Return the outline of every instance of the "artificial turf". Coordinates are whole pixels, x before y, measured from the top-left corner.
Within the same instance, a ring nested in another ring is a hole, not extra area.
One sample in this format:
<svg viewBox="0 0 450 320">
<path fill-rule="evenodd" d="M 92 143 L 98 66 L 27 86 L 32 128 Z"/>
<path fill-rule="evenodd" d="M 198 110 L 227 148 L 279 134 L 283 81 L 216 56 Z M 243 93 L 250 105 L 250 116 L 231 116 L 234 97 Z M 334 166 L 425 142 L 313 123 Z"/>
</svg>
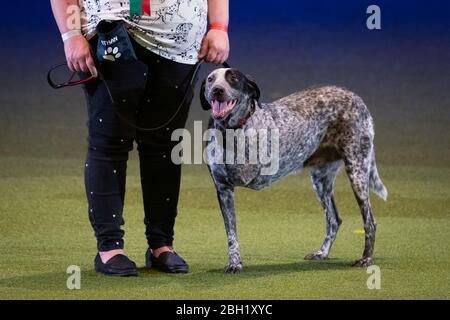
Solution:
<svg viewBox="0 0 450 320">
<path fill-rule="evenodd" d="M 238 229 L 245 271 L 238 275 L 223 274 L 222 269 L 227 261 L 226 237 L 213 186 L 205 166 L 184 166 L 179 214 L 176 225 L 175 249 L 190 263 L 191 273 L 184 275 L 169 275 L 142 269 L 139 278 L 118 279 L 98 275 L 93 270 L 95 240 L 88 221 L 83 182 L 86 128 L 86 111 L 79 87 L 56 92 L 45 83 L 45 75 L 49 67 L 64 59 L 62 44 L 55 26 L 47 34 L 37 31 L 16 32 L 12 23 L 3 39 L 0 59 L 2 73 L 9 76 L 0 78 L 0 299 L 30 298 L 67 299 L 192 299 L 196 298 L 215 299 L 251 298 L 256 299 L 336 299 L 450 298 L 450 132 L 447 127 L 450 122 L 448 85 L 450 78 L 450 49 L 447 34 L 391 25 L 382 32 L 368 34 L 366 28 L 322 27 L 299 20 L 299 25 L 292 23 L 249 25 L 232 34 L 231 64 L 256 78 L 261 89 L 262 101 L 272 101 L 302 88 L 319 84 L 333 84 L 347 87 L 362 96 L 375 120 L 377 162 L 381 177 L 390 192 L 387 203 L 372 195 L 373 210 L 378 223 L 375 260 L 381 269 L 381 290 L 368 290 L 366 269 L 354 269 L 349 265 L 360 256 L 363 249 L 362 220 L 345 174 L 341 173 L 337 182 L 336 201 L 344 221 L 328 261 L 304 261 L 303 257 L 320 246 L 325 235 L 324 216 L 312 190 L 307 171 L 286 179 L 263 191 L 239 189 L 237 193 Z M 141 196 L 136 159 L 133 153 L 129 171 L 125 211 L 126 251 L 142 268 L 146 247 Z M 70 265 L 81 266 L 81 290 L 66 289 L 66 268 Z M 190 120 L 207 120 L 208 114 L 202 111 L 196 97 L 190 112 Z M 27 39 L 22 49 L 10 34 L 23 35 Z M 200 79 L 205 77 L 210 67 L 206 67 Z"/>
<path fill-rule="evenodd" d="M 94 238 L 88 222 L 82 177 L 83 163 L 81 159 L 58 159 L 5 157 L 0 160 L 0 209 L 1 214 L 0 232 L 2 239 L 0 250 L 0 299 L 60 299 L 261 299 L 335 299 L 395 299 L 416 298 L 435 299 L 450 298 L 449 184 L 450 172 L 449 167 L 411 166 L 379 166 L 380 173 L 390 192 L 388 203 L 372 196 L 373 209 L 378 223 L 375 262 L 381 269 L 381 290 L 369 290 L 366 285 L 368 275 L 365 269 L 354 268 L 349 265 L 362 254 L 364 236 L 356 231 L 362 229 L 362 221 L 345 174 L 340 173 L 336 188 L 336 201 L 344 221 L 328 261 L 304 261 L 303 256 L 320 245 L 324 236 L 324 220 L 322 211 L 313 192 L 306 172 L 290 177 L 266 190 L 258 191 L 238 189 L 237 194 L 238 229 L 244 262 L 244 273 L 237 275 L 223 274 L 222 269 L 227 259 L 226 237 L 212 182 L 204 166 L 184 166 L 179 214 L 176 226 L 176 249 L 190 263 L 191 272 L 185 275 L 170 275 L 143 269 L 143 259 L 146 248 L 140 188 L 136 160 L 130 161 L 125 213 L 126 251 L 140 266 L 140 276 L 135 278 L 111 278 L 93 272 L 93 259 L 96 251 Z M 81 269 L 81 290 L 69 290 L 66 286 L 66 267 L 77 264 Z"/>
</svg>

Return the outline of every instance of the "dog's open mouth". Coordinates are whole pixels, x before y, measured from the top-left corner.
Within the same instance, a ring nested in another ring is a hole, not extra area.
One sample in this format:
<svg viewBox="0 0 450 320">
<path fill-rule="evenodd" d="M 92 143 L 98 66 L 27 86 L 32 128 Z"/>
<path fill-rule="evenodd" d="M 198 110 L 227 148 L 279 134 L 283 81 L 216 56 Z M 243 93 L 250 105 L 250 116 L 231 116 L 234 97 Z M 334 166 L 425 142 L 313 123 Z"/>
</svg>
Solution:
<svg viewBox="0 0 450 320">
<path fill-rule="evenodd" d="M 211 102 L 212 110 L 212 114 L 214 118 L 222 118 L 231 111 L 236 104 L 237 100 L 221 101 L 214 100 Z"/>
</svg>

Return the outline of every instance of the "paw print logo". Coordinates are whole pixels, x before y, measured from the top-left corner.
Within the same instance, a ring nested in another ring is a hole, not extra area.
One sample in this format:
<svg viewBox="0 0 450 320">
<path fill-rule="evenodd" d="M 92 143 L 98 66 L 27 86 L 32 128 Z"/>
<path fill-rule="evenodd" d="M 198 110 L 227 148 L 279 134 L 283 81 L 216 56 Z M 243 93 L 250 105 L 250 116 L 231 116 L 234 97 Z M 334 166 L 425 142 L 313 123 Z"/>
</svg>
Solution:
<svg viewBox="0 0 450 320">
<path fill-rule="evenodd" d="M 119 51 L 118 47 L 113 47 L 115 48 L 109 47 L 105 50 L 105 52 L 103 57 L 105 60 L 116 61 L 116 59 L 120 58 L 121 54 Z"/>
</svg>

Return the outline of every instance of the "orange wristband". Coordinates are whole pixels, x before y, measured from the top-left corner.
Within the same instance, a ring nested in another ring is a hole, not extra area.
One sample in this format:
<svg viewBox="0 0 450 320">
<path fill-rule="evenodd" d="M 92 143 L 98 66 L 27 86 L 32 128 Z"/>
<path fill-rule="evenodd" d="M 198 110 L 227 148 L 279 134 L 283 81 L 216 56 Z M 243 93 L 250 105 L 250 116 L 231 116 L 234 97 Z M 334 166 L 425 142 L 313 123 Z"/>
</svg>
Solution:
<svg viewBox="0 0 450 320">
<path fill-rule="evenodd" d="M 212 23 L 211 22 L 209 30 L 210 29 L 211 30 L 220 30 L 225 32 L 228 33 L 228 27 L 229 26 L 218 23 Z"/>
</svg>

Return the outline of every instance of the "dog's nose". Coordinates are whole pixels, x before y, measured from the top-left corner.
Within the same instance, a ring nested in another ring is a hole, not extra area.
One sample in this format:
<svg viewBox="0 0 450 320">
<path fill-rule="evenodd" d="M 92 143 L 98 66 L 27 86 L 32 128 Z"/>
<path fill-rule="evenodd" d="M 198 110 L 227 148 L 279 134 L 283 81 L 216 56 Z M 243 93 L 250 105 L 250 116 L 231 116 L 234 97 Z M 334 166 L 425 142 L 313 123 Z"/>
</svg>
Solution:
<svg viewBox="0 0 450 320">
<path fill-rule="evenodd" d="M 223 88 L 219 87 L 214 87 L 212 91 L 212 92 L 216 97 L 220 97 L 224 95 L 225 91 Z"/>
</svg>

